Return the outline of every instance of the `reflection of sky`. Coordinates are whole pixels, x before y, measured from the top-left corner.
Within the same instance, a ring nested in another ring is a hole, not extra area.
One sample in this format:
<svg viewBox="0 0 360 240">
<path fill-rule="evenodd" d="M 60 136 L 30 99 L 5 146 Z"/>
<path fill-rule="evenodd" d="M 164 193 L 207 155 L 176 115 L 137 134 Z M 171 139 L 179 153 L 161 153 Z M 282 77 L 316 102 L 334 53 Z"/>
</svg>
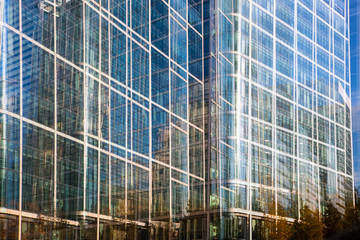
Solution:
<svg viewBox="0 0 360 240">
<path fill-rule="evenodd" d="M 354 166 L 355 182 L 356 186 L 360 186 L 360 50 L 360 0 L 350 0 L 350 41 L 351 47 L 350 51 L 351 55 L 351 82 L 352 106 L 353 138 L 353 150 Z"/>
</svg>

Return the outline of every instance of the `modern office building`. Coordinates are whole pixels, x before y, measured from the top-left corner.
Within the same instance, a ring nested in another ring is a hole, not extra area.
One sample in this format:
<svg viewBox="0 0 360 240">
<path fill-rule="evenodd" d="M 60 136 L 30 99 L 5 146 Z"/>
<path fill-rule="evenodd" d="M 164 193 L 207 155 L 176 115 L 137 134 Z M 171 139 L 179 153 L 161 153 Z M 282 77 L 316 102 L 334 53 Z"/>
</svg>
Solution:
<svg viewBox="0 0 360 240">
<path fill-rule="evenodd" d="M 353 180 L 349 48 L 349 4 L 347 0 L 86 0 L 1 0 L 0 129 L 0 234 L 3 239 L 260 239 L 269 216 L 282 215 L 290 220 L 297 219 L 303 205 L 322 211 L 327 202 L 332 202 L 342 211 L 353 202 Z"/>
<path fill-rule="evenodd" d="M 350 0 L 350 47 L 351 59 L 350 63 L 351 67 L 351 76 L 352 82 L 351 87 L 352 111 L 353 127 L 352 125 L 353 135 L 353 151 L 354 173 L 354 183 L 355 187 L 360 187 L 360 122 L 356 121 L 360 116 L 360 50 L 359 46 L 360 38 L 360 0 Z"/>
</svg>

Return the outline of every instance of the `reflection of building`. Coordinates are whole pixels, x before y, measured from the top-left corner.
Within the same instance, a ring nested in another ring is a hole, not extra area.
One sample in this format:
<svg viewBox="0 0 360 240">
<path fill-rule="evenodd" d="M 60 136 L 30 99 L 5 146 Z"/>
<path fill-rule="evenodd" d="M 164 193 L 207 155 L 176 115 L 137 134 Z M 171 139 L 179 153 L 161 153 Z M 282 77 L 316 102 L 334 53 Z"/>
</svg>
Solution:
<svg viewBox="0 0 360 240">
<path fill-rule="evenodd" d="M 258 239 L 268 215 L 282 213 L 295 220 L 304 204 L 322 210 L 327 202 L 334 202 L 342 212 L 353 200 L 352 152 L 349 92 L 349 67 L 348 6 L 343 1 L 275 0 L 208 1 L 118 0 L 23 0 L 2 2 L 1 58 L 0 161 L 0 228 L 6 236 L 37 239 L 40 234 L 49 238 L 70 239 Z"/>
</svg>

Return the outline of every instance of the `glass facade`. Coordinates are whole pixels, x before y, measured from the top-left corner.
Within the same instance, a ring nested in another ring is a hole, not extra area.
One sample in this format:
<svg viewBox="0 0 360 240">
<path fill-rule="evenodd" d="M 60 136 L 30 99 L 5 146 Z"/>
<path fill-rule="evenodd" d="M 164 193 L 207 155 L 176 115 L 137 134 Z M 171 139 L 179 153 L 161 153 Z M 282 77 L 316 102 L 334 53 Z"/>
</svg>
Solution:
<svg viewBox="0 0 360 240">
<path fill-rule="evenodd" d="M 327 202 L 333 202 L 342 211 L 353 202 L 353 178 L 349 57 L 349 4 L 346 0 L 49 0 L 1 0 L 0 5 L 1 22 L 0 107 L 0 232 L 7 239 L 261 239 L 267 216 L 281 214 L 296 220 L 304 204 L 321 211 Z"/>
<path fill-rule="evenodd" d="M 360 115 L 360 87 L 359 83 L 360 71 L 360 53 L 358 45 L 359 45 L 360 37 L 359 25 L 360 21 L 360 0 L 349 0 L 350 8 L 350 43 L 351 70 L 351 77 L 352 81 L 351 88 L 352 97 L 351 95 L 352 103 L 352 114 L 353 124 L 352 128 L 353 132 L 353 151 L 354 173 L 354 183 L 355 187 L 360 187 L 360 124 L 356 120 Z"/>
</svg>

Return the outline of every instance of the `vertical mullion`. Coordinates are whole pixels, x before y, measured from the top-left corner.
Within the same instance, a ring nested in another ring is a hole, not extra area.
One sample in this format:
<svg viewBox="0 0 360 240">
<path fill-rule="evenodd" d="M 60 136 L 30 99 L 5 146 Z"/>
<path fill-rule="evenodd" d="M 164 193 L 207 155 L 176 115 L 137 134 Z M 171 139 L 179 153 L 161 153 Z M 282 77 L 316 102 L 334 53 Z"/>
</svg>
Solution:
<svg viewBox="0 0 360 240">
<path fill-rule="evenodd" d="M 22 240 L 22 183 L 23 161 L 23 70 L 22 43 L 22 1 L 19 0 L 19 28 L 20 50 L 20 151 L 19 155 L 20 160 L 19 173 L 19 220 L 18 218 L 19 223 L 18 230 L 18 240 Z"/>
<path fill-rule="evenodd" d="M 86 209 L 86 192 L 87 172 L 87 160 L 88 150 L 87 152 L 88 144 L 87 134 L 88 128 L 88 113 L 87 98 L 88 86 L 87 79 L 87 75 L 85 69 L 85 64 L 83 64 L 83 83 L 84 113 L 84 154 L 83 171 L 84 171 L 83 175 L 84 179 L 83 186 L 83 211 L 87 210 Z M 86 6 L 84 1 L 82 4 L 83 17 L 82 15 L 83 21 L 83 37 L 82 41 L 83 47 L 83 60 L 85 63 L 86 59 L 86 33 L 85 35 L 86 29 L 86 13 L 85 8 Z"/>
<path fill-rule="evenodd" d="M 107 36 L 108 40 L 108 73 L 109 77 L 108 81 L 109 89 L 108 101 L 109 99 L 108 110 L 108 134 L 109 138 L 108 140 L 110 144 L 109 145 L 109 150 L 110 154 L 112 151 L 111 138 L 112 140 L 111 121 L 111 80 L 111 53 L 111 25 L 108 19 L 108 32 Z M 108 200 L 109 207 L 109 211 L 110 217 L 112 214 L 112 177 L 111 179 L 112 173 L 112 156 L 109 156 L 109 161 L 108 165 L 109 169 L 108 174 L 109 174 L 108 179 L 109 183 L 108 181 L 109 187 L 108 185 L 109 193 L 109 202 Z M 108 9 L 107 9 L 110 13 L 110 1 L 108 1 Z"/>
<path fill-rule="evenodd" d="M 100 187 L 101 187 L 100 183 L 101 171 L 100 172 L 101 166 L 101 156 L 100 145 L 102 136 L 101 132 L 102 112 L 101 114 L 102 100 L 102 73 L 101 75 L 102 59 L 102 19 L 100 11 L 99 10 L 98 18 L 99 30 L 98 34 L 99 58 L 99 72 L 98 87 L 99 85 L 98 92 L 98 104 L 97 102 L 98 110 L 98 124 L 97 129 L 98 127 L 98 133 L 97 135 L 98 139 L 98 143 L 97 147 L 99 148 L 98 151 L 97 173 L 97 239 L 99 239 L 100 217 L 100 202 L 101 204 L 100 197 L 101 197 L 100 192 Z"/>
<path fill-rule="evenodd" d="M 247 188 L 247 192 L 248 194 L 247 199 L 249 214 L 249 220 L 248 218 L 249 226 L 249 239 L 252 240 L 252 200 L 251 202 L 252 196 L 252 186 L 251 182 L 252 164 L 252 144 L 250 144 L 252 137 L 252 120 L 251 116 L 252 108 L 252 96 L 251 94 L 253 85 L 250 83 L 250 79 L 252 79 L 252 71 L 249 71 L 248 96 L 248 103 L 249 101 L 248 108 L 249 120 L 248 122 L 249 126 L 249 130 L 248 134 L 249 138 L 248 147 L 248 156 L 247 163 L 248 161 L 247 168 L 248 166 L 247 173 L 247 181 L 248 185 Z M 251 21 L 252 17 L 252 12 L 253 4 L 250 4 L 249 9 L 249 44 L 249 52 L 251 53 L 252 44 L 252 26 L 253 26 Z M 250 59 L 252 59 L 250 53 Z M 251 65 L 251 60 L 250 62 Z"/>
<path fill-rule="evenodd" d="M 56 32 L 57 26 L 56 24 L 57 8 L 55 3 L 53 7 L 54 9 L 54 37 L 53 35 L 54 43 L 54 116 L 54 131 L 55 129 L 54 136 L 54 207 L 54 217 L 57 217 L 57 121 L 58 123 L 57 116 L 57 40 L 56 35 L 57 37 L 57 30 Z"/>
<path fill-rule="evenodd" d="M 151 222 L 152 202 L 152 76 L 151 72 L 152 68 L 151 69 L 152 57 L 152 43 L 151 39 L 152 33 L 151 28 L 152 24 L 151 19 L 151 1 L 149 0 L 148 2 L 149 10 L 148 8 L 149 14 L 148 20 L 149 22 L 149 144 L 149 176 L 149 189 L 148 193 L 149 201 L 148 206 L 149 212 L 148 210 L 149 218 L 149 223 Z"/>
<path fill-rule="evenodd" d="M 168 28 L 169 32 L 168 43 L 168 55 L 169 60 L 168 61 L 168 65 L 169 69 L 168 70 L 169 76 L 168 80 L 169 86 L 169 124 L 168 122 L 169 130 L 169 165 L 170 165 L 169 170 L 169 210 L 170 208 L 169 215 L 169 236 L 171 236 L 172 232 L 172 227 L 171 229 L 172 223 L 172 193 L 173 189 L 172 188 L 172 180 L 171 175 L 172 167 L 172 130 L 171 123 L 172 99 L 171 84 L 172 84 L 170 67 L 171 57 L 171 41 L 172 37 L 171 30 L 171 18 L 170 3 L 168 3 Z"/>
<path fill-rule="evenodd" d="M 274 1 L 273 16 L 273 36 L 272 34 L 273 40 L 273 65 L 272 69 L 273 73 L 273 79 L 274 79 L 271 93 L 273 98 L 272 105 L 272 109 L 274 114 L 272 116 L 272 125 L 276 127 L 272 128 L 275 130 L 272 138 L 273 143 L 272 146 L 274 146 L 272 150 L 273 150 L 272 158 L 272 168 L 271 172 L 273 175 L 272 179 L 274 179 L 273 186 L 274 192 L 273 190 L 274 196 L 273 200 L 274 202 L 274 215 L 277 216 L 278 214 L 277 204 L 278 202 L 277 194 L 278 196 L 277 179 L 277 137 L 278 129 L 276 126 L 277 110 L 276 101 L 277 103 L 276 88 L 276 63 L 277 53 L 276 48 L 277 44 L 276 37 L 276 24 L 277 20 L 276 15 L 276 9 L 277 1 Z"/>
</svg>

